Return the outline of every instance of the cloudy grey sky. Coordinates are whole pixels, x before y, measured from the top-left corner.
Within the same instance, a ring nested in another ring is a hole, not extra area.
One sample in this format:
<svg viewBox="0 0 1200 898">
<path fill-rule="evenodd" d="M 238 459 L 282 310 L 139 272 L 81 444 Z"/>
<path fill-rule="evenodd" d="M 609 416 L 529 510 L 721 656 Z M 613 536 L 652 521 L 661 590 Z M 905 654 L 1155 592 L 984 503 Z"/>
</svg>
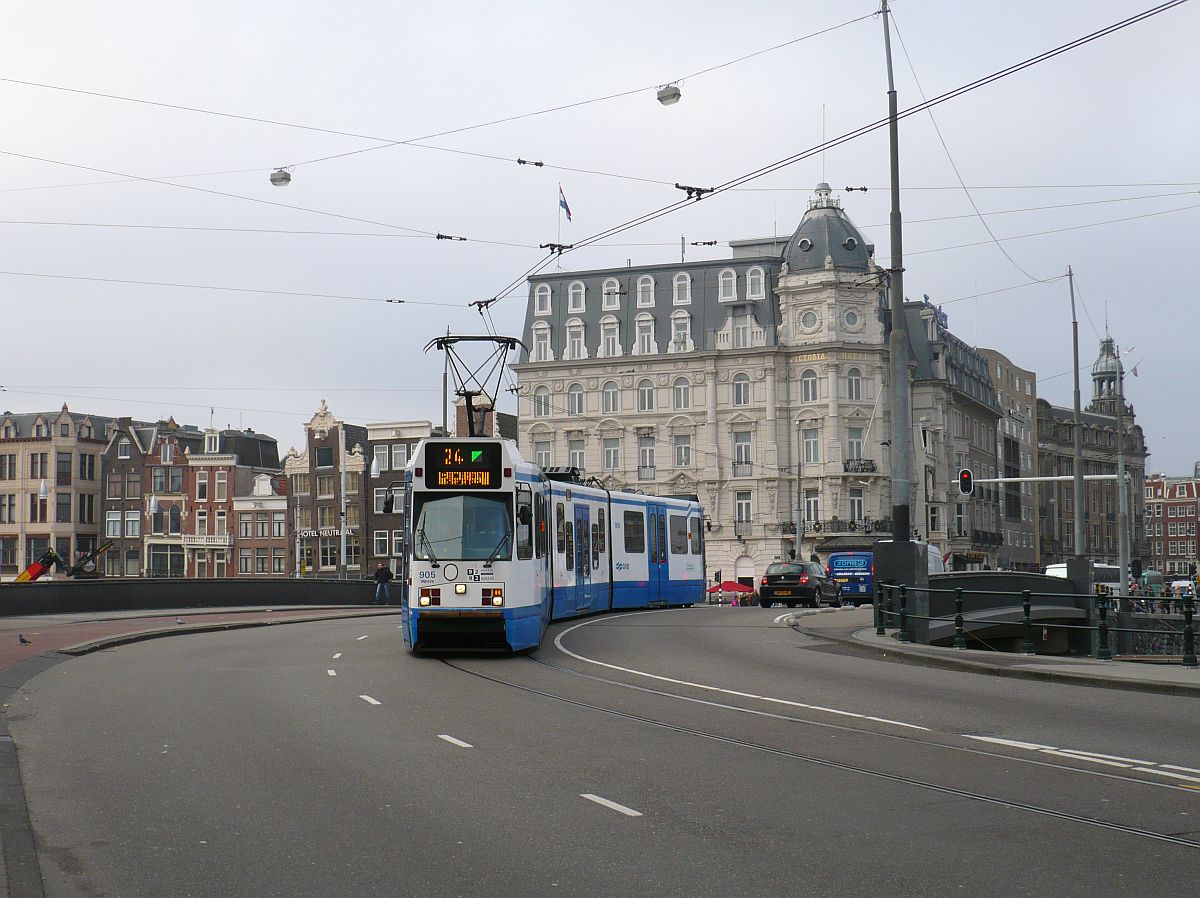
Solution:
<svg viewBox="0 0 1200 898">
<path fill-rule="evenodd" d="M 194 423 L 255 427 L 292 446 L 321 398 L 348 421 L 439 418 L 440 358 L 422 356 L 423 343 L 445 330 L 482 332 L 470 301 L 492 296 L 544 256 L 536 245 L 557 239 L 559 182 L 575 214 L 560 236 L 569 244 L 680 198 L 672 183 L 710 186 L 809 148 L 833 136 L 886 116 L 886 77 L 877 1 L 718 3 L 457 3 L 171 2 L 13 4 L 0 37 L 0 288 L 5 301 L 0 407 L 21 411 L 58 407 Z M 971 198 L 965 194 L 927 113 L 900 123 L 908 296 L 944 303 L 954 332 L 1039 372 L 1041 395 L 1063 405 L 1071 399 L 1070 310 L 1064 271 L 1073 265 L 1081 297 L 1081 356 L 1090 365 L 1106 322 L 1139 371 L 1126 388 L 1153 450 L 1149 468 L 1184 474 L 1200 456 L 1200 428 L 1190 392 L 1198 316 L 1189 265 L 1200 220 L 1196 86 L 1200 81 L 1200 5 L 1191 2 L 943 105 L 932 112 Z M 817 180 L 871 189 L 843 195 L 844 206 L 887 262 L 887 137 L 882 130 L 561 259 L 565 269 L 677 260 L 680 239 L 725 241 L 793 231 Z M 895 0 L 895 72 L 901 108 L 936 95 L 1149 8 L 1152 0 L 1017 0 L 1004 4 Z M 862 16 L 870 17 L 681 82 L 682 102 L 664 109 L 653 87 Z M 628 91 L 624 96 L 394 147 L 311 161 Z M 211 110 L 277 124 L 203 114 L 20 84 L 16 80 Z M 524 288 L 492 310 L 500 333 L 521 334 Z M 362 299 L 205 290 L 165 284 L 216 286 Z M 272 188 L 269 172 L 292 164 L 292 186 Z M 972 210 L 971 197 L 1012 259 L 1005 258 Z M 689 249 L 692 259 L 728 255 L 720 247 Z M 467 242 L 435 241 L 438 232 L 469 237 Z"/>
</svg>

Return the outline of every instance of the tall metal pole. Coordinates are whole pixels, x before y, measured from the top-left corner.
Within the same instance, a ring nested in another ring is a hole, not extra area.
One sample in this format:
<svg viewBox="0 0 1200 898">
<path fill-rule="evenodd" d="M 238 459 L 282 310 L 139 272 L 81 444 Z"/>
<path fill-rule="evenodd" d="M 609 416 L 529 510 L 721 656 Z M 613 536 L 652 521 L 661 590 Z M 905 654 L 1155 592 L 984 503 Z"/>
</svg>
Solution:
<svg viewBox="0 0 1200 898">
<path fill-rule="evenodd" d="M 443 347 L 444 359 L 444 365 L 442 381 L 442 393 L 443 405 L 442 424 L 443 436 L 449 436 L 448 425 L 448 364 L 449 352 Z M 447 326 L 447 336 L 449 336 L 450 331 Z"/>
<path fill-rule="evenodd" d="M 891 379 L 892 511 L 892 538 L 897 543 L 911 542 L 910 481 L 910 449 L 911 435 L 910 394 L 908 378 L 908 341 L 904 316 L 903 266 L 899 176 L 897 98 L 893 76 L 890 39 L 888 0 L 881 0 L 888 83 L 890 163 L 892 204 L 890 218 L 891 266 L 889 270 L 890 316 L 891 327 L 889 345 Z"/>
<path fill-rule="evenodd" d="M 347 551 L 348 545 L 347 522 L 346 467 L 347 458 L 346 451 L 344 423 L 339 423 L 339 442 L 341 455 L 339 460 L 340 478 L 341 511 L 340 516 L 340 564 L 339 579 L 344 579 L 347 573 Z"/>
<path fill-rule="evenodd" d="M 802 550 L 802 545 L 804 530 L 804 511 L 802 478 L 803 474 L 803 459 L 802 424 L 801 419 L 797 416 L 796 423 L 797 483 L 796 494 L 796 561 L 804 561 L 804 556 Z"/>
<path fill-rule="evenodd" d="M 1117 361 L 1116 373 L 1119 393 L 1116 416 L 1118 447 L 1117 463 L 1119 568 L 1121 578 L 1119 595 L 1124 596 L 1128 595 L 1130 554 L 1129 535 L 1129 507 L 1125 468 L 1125 445 L 1123 423 L 1124 392 L 1120 350 L 1118 345 L 1114 343 L 1114 350 Z"/>
<path fill-rule="evenodd" d="M 1074 479 L 1073 484 L 1074 556 L 1082 559 L 1085 555 L 1084 505 L 1085 499 L 1083 471 L 1079 349 L 1078 332 L 1073 281 L 1073 271 L 1069 265 L 1068 270 L 1072 315 L 1074 374 L 1073 446 L 1074 450 L 1073 469 Z"/>
</svg>

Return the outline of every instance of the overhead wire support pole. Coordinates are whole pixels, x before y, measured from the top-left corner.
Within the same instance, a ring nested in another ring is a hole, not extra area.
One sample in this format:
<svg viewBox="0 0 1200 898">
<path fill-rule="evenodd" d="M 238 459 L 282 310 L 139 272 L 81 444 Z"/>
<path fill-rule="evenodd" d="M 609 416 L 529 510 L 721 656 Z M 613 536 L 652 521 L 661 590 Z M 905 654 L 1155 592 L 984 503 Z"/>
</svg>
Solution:
<svg viewBox="0 0 1200 898">
<path fill-rule="evenodd" d="M 889 350 L 891 379 L 892 537 L 897 544 L 911 542 L 910 477 L 910 393 L 908 379 L 908 343 L 904 315 L 902 228 L 899 175 L 897 94 L 894 83 L 889 25 L 888 0 L 881 0 L 888 84 L 890 170 L 892 202 L 890 216 L 891 265 L 889 270 L 890 318 Z"/>
<path fill-rule="evenodd" d="M 1084 504 L 1085 500 L 1082 447 L 1082 439 L 1079 346 L 1073 273 L 1072 268 L 1068 265 L 1068 278 L 1071 300 L 1074 373 L 1073 418 L 1073 506 L 1074 556 L 1081 560 L 1085 555 Z"/>
</svg>

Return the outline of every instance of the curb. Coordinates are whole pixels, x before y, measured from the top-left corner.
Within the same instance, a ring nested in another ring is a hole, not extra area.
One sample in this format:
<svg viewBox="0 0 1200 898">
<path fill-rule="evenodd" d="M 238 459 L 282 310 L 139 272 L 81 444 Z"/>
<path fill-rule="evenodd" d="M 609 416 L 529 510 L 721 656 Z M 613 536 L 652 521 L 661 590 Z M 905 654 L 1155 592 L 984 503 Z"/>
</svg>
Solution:
<svg viewBox="0 0 1200 898">
<path fill-rule="evenodd" d="M 898 642 L 890 646 L 877 645 L 856 638 L 832 634 L 826 631 L 803 627 L 795 620 L 788 624 L 798 632 L 808 636 L 872 652 L 891 662 L 1002 677 L 1135 692 L 1194 698 L 1200 698 L 1200 684 L 1195 685 L 1113 679 L 1095 675 L 1013 668 L 945 656 L 906 652 Z"/>
<path fill-rule="evenodd" d="M 153 639 L 182 635 L 287 624 L 381 616 L 401 613 L 397 607 L 394 611 L 364 610 L 359 612 L 330 615 L 283 617 L 268 619 L 207 623 L 137 631 L 97 639 L 57 649 L 58 653 L 73 656 L 78 656 L 112 647 Z"/>
</svg>

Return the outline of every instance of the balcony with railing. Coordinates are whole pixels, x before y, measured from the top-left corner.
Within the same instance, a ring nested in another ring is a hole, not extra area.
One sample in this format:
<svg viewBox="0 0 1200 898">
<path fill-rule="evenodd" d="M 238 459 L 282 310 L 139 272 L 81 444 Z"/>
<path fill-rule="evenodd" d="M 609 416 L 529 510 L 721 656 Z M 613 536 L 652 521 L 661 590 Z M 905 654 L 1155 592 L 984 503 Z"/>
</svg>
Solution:
<svg viewBox="0 0 1200 898">
<path fill-rule="evenodd" d="M 890 518 L 874 520 L 866 517 L 858 519 L 842 519 L 835 517 L 830 519 L 820 520 L 803 520 L 803 527 L 805 534 L 824 535 L 869 534 L 878 534 L 883 535 L 890 534 L 892 527 L 892 522 Z"/>
<path fill-rule="evenodd" d="M 744 538 L 752 535 L 753 522 L 746 520 L 736 520 L 734 523 L 734 535 L 738 538 Z"/>
<path fill-rule="evenodd" d="M 227 548 L 232 546 L 233 537 L 231 533 L 220 533 L 218 534 L 183 534 L 182 543 L 183 547 L 198 548 Z"/>
<path fill-rule="evenodd" d="M 732 465 L 732 477 L 748 477 L 752 476 L 753 470 L 753 466 L 751 462 L 734 462 Z"/>
<path fill-rule="evenodd" d="M 843 473 L 859 474 L 878 473 L 878 469 L 876 463 L 873 459 L 861 458 L 852 458 L 843 460 Z"/>
<path fill-rule="evenodd" d="M 639 481 L 650 481 L 655 479 L 655 474 L 656 470 L 655 466 L 639 466 L 637 470 L 637 476 Z"/>
</svg>

